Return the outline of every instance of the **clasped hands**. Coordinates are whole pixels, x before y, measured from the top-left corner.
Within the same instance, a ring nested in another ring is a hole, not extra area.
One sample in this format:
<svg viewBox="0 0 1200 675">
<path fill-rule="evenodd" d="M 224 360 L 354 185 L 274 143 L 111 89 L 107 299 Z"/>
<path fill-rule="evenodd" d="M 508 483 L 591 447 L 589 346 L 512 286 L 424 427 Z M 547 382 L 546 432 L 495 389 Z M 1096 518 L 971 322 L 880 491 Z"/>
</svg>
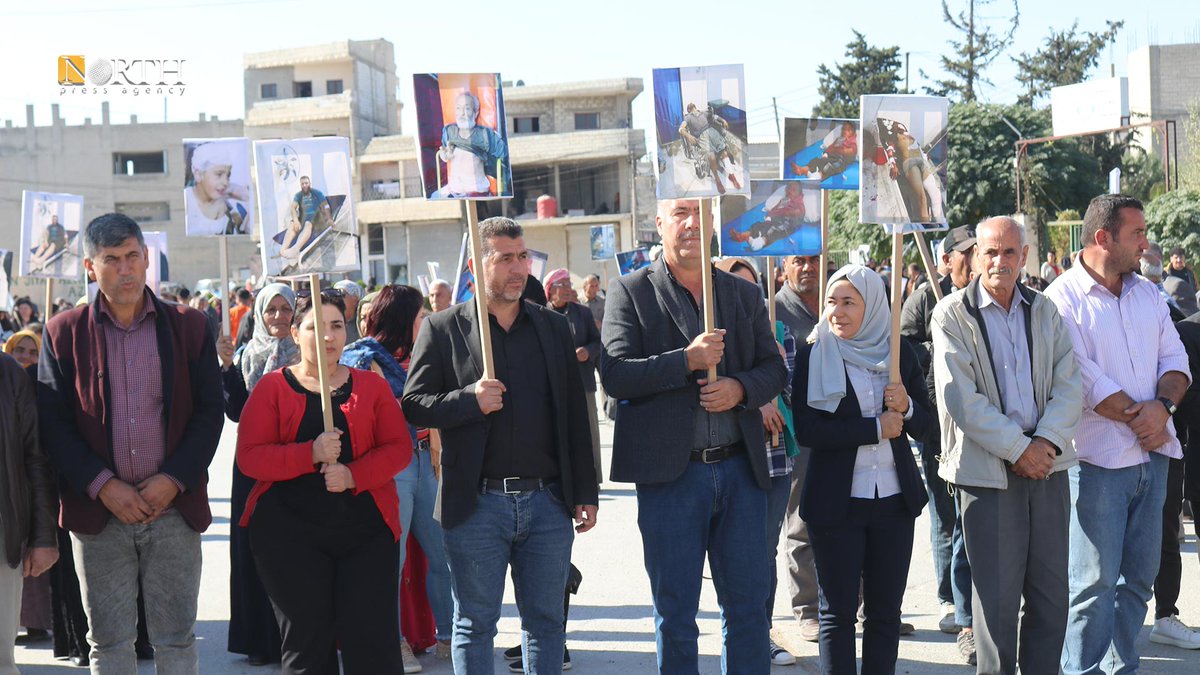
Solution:
<svg viewBox="0 0 1200 675">
<path fill-rule="evenodd" d="M 320 473 L 324 476 L 327 491 L 336 493 L 353 490 L 356 486 L 353 476 L 348 466 L 338 462 L 342 451 L 341 438 L 343 433 L 339 428 L 321 434 L 314 440 L 312 454 L 313 464 L 321 464 Z"/>
<path fill-rule="evenodd" d="M 745 398 L 745 390 L 741 382 L 734 378 L 717 376 L 713 381 L 703 378 L 696 381 L 700 386 L 700 404 L 707 412 L 718 413 L 730 410 L 740 404 Z M 725 329 L 716 329 L 698 335 L 685 349 L 688 371 L 706 371 L 720 363 L 723 357 Z"/>
<path fill-rule="evenodd" d="M 124 524 L 149 524 L 158 518 L 173 502 L 180 491 L 174 481 L 159 472 L 140 482 L 135 486 L 114 477 L 106 482 L 98 494 L 98 500 Z"/>
<path fill-rule="evenodd" d="M 904 416 L 909 412 L 909 397 L 905 387 L 900 383 L 889 383 L 884 390 L 884 412 L 877 418 L 880 426 L 881 440 L 890 440 L 903 435 Z"/>
<path fill-rule="evenodd" d="M 1161 447 L 1172 440 L 1166 426 L 1170 416 L 1165 406 L 1161 401 L 1156 399 L 1137 403 L 1124 410 L 1124 414 L 1134 416 L 1125 423 L 1135 434 L 1143 450 L 1149 452 Z"/>
</svg>

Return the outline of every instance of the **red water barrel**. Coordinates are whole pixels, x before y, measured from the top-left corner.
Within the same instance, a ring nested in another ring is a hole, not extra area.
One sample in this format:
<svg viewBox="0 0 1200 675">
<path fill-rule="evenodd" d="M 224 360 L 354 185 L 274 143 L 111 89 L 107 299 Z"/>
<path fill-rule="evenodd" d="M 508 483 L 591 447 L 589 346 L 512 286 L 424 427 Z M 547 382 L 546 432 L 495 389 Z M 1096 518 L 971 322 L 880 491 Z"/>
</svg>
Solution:
<svg viewBox="0 0 1200 675">
<path fill-rule="evenodd" d="M 543 195 L 537 198 L 536 206 L 538 219 L 543 219 L 558 217 L 557 201 L 553 196 L 547 195 Z"/>
</svg>

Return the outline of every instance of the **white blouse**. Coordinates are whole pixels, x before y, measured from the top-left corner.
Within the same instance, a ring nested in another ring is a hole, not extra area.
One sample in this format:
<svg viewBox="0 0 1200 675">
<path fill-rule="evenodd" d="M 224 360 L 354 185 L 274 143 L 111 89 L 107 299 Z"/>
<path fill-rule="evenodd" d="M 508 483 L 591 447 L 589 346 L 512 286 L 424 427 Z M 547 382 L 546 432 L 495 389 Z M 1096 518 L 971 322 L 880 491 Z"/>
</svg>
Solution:
<svg viewBox="0 0 1200 675">
<path fill-rule="evenodd" d="M 881 427 L 877 418 L 883 411 L 884 389 L 888 382 L 888 373 L 869 370 L 846 362 L 847 373 L 855 394 L 859 400 L 862 417 L 875 419 L 877 431 L 877 443 L 859 446 L 855 461 L 850 497 L 855 498 L 870 499 L 886 497 L 899 494 L 901 490 L 890 440 L 882 440 Z M 905 419 L 910 419 L 912 414 L 912 400 L 909 396 L 909 404 Z"/>
</svg>

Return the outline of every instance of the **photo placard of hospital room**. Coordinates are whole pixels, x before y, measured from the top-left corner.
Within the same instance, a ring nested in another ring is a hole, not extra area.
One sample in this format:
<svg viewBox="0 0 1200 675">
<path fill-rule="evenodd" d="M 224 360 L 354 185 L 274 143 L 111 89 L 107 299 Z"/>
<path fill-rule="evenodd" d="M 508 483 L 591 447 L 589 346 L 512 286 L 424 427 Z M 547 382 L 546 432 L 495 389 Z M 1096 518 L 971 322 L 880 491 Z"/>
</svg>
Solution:
<svg viewBox="0 0 1200 675">
<path fill-rule="evenodd" d="M 251 186 L 251 141 L 246 138 L 221 138 L 217 139 L 183 139 L 184 173 L 185 232 L 189 237 L 204 237 L 250 235 L 254 232 L 255 220 L 254 196 Z"/>
<path fill-rule="evenodd" d="M 492 199 L 513 197 L 513 186 L 501 82 L 499 73 L 439 74 L 426 73 L 413 75 L 418 134 L 418 158 L 425 197 L 429 199 Z"/>
<path fill-rule="evenodd" d="M 302 274 L 359 270 L 360 264 L 351 175 L 349 141 L 343 137 L 321 137 L 279 141 L 258 141 L 254 143 L 260 211 L 261 251 L 265 275 L 273 276 L 290 276 Z"/>
<path fill-rule="evenodd" d="M 645 247 L 641 247 L 632 250 L 617 252 L 615 256 L 620 276 L 627 275 L 649 266 L 652 262 L 649 249 Z"/>
<path fill-rule="evenodd" d="M 24 190 L 22 194 L 21 245 L 18 265 L 19 275 L 43 278 L 81 279 L 83 275 L 80 234 L 82 227 L 84 198 L 78 195 L 59 193 L 48 193 Z"/>
<path fill-rule="evenodd" d="M 908 95 L 871 95 L 861 97 L 860 202 L 860 222 L 896 226 L 895 231 L 921 231 L 947 229 L 947 220 L 945 215 L 948 148 L 947 137 L 949 101 L 944 97 Z"/>
<path fill-rule="evenodd" d="M 859 189 L 859 175 L 858 150 L 860 142 L 859 121 L 850 119 L 820 118 L 784 118 L 783 123 L 783 135 L 781 176 L 785 179 L 796 179 L 818 183 L 822 189 Z"/>
<path fill-rule="evenodd" d="M 747 162 L 748 135 L 743 68 L 741 64 L 655 69 L 653 73 L 655 120 L 657 143 L 657 196 L 659 200 L 685 198 L 709 198 L 729 194 L 749 195 L 749 173 Z"/>
<path fill-rule="evenodd" d="M 751 184 L 751 194 L 749 198 L 731 197 L 720 199 L 720 251 L 723 256 L 766 256 L 819 255 L 822 250 L 821 227 L 821 189 L 818 181 L 784 180 L 753 180 Z"/>
</svg>

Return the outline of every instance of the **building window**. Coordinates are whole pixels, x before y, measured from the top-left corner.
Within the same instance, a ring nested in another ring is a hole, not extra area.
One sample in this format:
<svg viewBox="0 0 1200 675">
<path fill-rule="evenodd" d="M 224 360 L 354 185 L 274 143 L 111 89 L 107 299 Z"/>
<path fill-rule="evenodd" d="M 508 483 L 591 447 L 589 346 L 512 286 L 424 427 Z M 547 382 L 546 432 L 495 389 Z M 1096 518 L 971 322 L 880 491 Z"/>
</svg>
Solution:
<svg viewBox="0 0 1200 675">
<path fill-rule="evenodd" d="M 343 84 L 343 80 L 339 79 L 334 80 L 327 80 L 326 85 L 326 95 L 332 95 L 340 94 L 344 92 Z"/>
<path fill-rule="evenodd" d="M 540 130 L 540 118 L 536 116 L 532 117 L 513 117 L 513 123 L 514 133 L 520 134 L 523 133 L 538 133 Z"/>
<path fill-rule="evenodd" d="M 115 211 L 127 216 L 138 223 L 163 222 L 170 220 L 170 207 L 168 202 L 128 202 L 122 203 L 118 202 L 114 204 Z"/>
<path fill-rule="evenodd" d="M 367 233 L 368 239 L 368 255 L 382 255 L 385 253 L 384 232 L 384 227 L 380 224 L 368 225 Z"/>
<path fill-rule="evenodd" d="M 130 153 L 113 153 L 114 175 L 124 175 L 129 176 L 145 174 L 161 174 L 166 173 L 166 160 L 164 151 L 156 152 Z"/>
<path fill-rule="evenodd" d="M 260 99 L 272 99 L 277 98 L 278 94 L 277 89 L 277 84 L 273 83 L 265 83 L 260 85 Z"/>
<path fill-rule="evenodd" d="M 578 113 L 574 113 L 575 122 L 574 126 L 576 130 L 591 130 L 600 129 L 600 115 L 598 112 Z"/>
<path fill-rule="evenodd" d="M 305 98 L 313 96 L 312 87 L 312 81 L 306 81 L 304 82 L 294 82 L 293 86 L 294 88 L 294 98 Z"/>
</svg>

